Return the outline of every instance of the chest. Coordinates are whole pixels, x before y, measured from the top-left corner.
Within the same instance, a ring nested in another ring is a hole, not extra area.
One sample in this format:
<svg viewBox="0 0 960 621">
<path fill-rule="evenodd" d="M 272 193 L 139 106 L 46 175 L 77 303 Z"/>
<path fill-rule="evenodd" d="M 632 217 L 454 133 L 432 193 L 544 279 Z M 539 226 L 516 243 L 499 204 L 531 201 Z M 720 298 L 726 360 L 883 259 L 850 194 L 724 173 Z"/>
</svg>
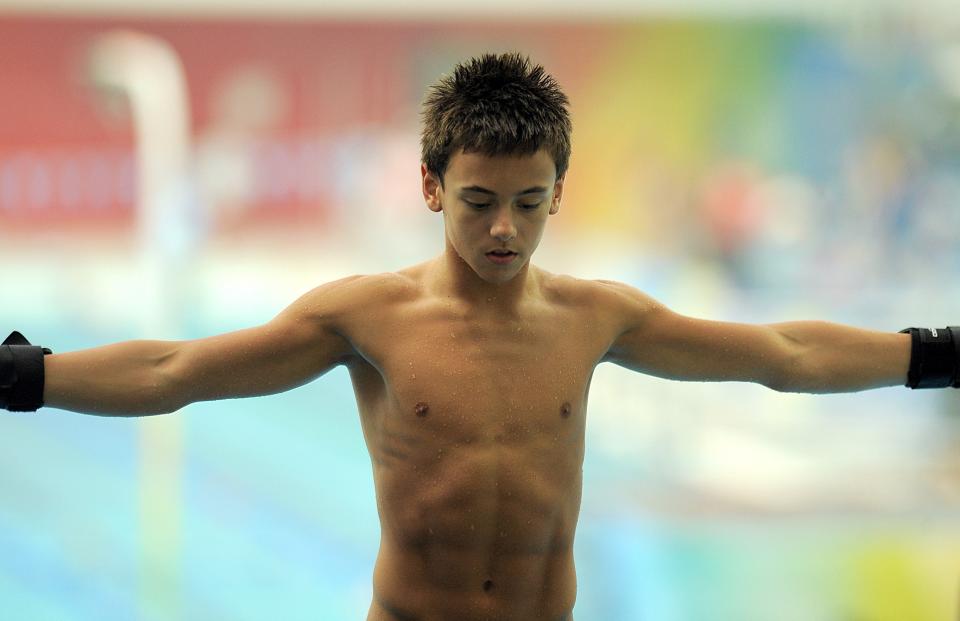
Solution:
<svg viewBox="0 0 960 621">
<path fill-rule="evenodd" d="M 582 430 L 589 383 L 603 349 L 586 324 L 558 315 L 537 318 L 484 320 L 438 314 L 405 322 L 378 343 L 371 342 L 366 355 L 374 362 L 369 393 L 376 396 L 364 406 L 358 385 L 360 408 L 386 428 L 401 429 L 437 439 L 448 445 L 477 443 L 522 444 L 537 440 L 555 441 Z"/>
</svg>

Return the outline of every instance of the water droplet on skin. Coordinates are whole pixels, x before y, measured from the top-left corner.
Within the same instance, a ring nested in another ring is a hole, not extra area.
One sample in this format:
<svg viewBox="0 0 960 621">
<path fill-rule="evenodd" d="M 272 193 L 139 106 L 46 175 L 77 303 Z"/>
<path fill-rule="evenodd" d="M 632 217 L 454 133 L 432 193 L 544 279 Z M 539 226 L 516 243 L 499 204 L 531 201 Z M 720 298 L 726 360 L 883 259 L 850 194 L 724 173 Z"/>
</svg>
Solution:
<svg viewBox="0 0 960 621">
<path fill-rule="evenodd" d="M 415 373 L 411 375 L 411 379 L 416 379 L 416 375 Z"/>
</svg>

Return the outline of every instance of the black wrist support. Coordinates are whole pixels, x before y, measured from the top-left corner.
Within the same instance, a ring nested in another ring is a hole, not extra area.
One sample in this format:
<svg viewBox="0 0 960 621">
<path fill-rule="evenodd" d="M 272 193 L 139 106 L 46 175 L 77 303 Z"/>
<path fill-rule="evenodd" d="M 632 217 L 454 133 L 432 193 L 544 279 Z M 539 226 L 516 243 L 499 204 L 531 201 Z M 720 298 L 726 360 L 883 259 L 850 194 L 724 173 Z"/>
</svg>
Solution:
<svg viewBox="0 0 960 621">
<path fill-rule="evenodd" d="M 51 353 L 50 349 L 34 346 L 19 332 L 13 331 L 0 346 L 0 409 L 22 412 L 35 411 L 43 405 L 44 373 L 44 356 Z"/>
<path fill-rule="evenodd" d="M 940 329 L 912 328 L 903 329 L 900 333 L 909 333 L 912 338 L 911 357 L 906 386 L 912 388 L 943 388 L 947 387 L 960 388 L 960 327 L 954 326 Z"/>
</svg>

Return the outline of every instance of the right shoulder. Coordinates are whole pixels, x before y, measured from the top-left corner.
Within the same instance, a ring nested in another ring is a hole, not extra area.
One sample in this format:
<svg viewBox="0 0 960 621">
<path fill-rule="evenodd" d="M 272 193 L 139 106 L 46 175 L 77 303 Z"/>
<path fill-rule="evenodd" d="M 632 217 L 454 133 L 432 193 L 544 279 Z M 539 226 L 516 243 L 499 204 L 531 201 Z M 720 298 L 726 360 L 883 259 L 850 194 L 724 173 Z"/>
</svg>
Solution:
<svg viewBox="0 0 960 621">
<path fill-rule="evenodd" d="M 412 298 L 417 295 L 417 283 L 409 277 L 401 274 L 386 272 L 384 273 L 348 276 L 319 285 L 302 295 L 287 310 L 293 312 L 301 318 L 321 321 L 330 325 L 340 327 L 350 323 L 352 319 Z"/>
</svg>

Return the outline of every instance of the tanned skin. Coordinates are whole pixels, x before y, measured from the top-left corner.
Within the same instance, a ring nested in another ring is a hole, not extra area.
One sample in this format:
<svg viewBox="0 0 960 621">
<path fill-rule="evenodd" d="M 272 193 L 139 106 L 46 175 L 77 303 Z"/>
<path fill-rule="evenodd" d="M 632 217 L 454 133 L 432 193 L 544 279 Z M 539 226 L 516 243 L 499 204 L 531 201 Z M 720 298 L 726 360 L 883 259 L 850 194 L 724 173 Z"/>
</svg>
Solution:
<svg viewBox="0 0 960 621">
<path fill-rule="evenodd" d="M 427 207 L 445 218 L 445 246 L 441 256 L 398 272 L 350 277 L 316 287 L 263 326 L 193 341 L 134 341 L 47 357 L 46 405 L 87 413 L 125 416 L 167 413 L 197 401 L 271 394 L 302 385 L 340 364 L 348 367 L 372 464 L 382 541 L 373 574 L 373 599 L 366 621 L 571 621 L 577 589 L 573 545 L 581 498 L 587 398 L 594 369 L 604 361 L 665 378 L 700 381 L 751 381 L 785 392 L 840 392 L 904 384 L 909 362 L 910 336 L 812 321 L 749 326 L 680 316 L 629 285 L 552 274 L 529 263 L 550 215 L 558 213 L 564 184 L 546 150 L 530 156 L 490 156 L 460 152 L 453 155 L 442 181 L 422 166 L 422 188 Z M 499 248 L 517 253 L 508 264 L 498 264 L 486 254 Z"/>
</svg>

